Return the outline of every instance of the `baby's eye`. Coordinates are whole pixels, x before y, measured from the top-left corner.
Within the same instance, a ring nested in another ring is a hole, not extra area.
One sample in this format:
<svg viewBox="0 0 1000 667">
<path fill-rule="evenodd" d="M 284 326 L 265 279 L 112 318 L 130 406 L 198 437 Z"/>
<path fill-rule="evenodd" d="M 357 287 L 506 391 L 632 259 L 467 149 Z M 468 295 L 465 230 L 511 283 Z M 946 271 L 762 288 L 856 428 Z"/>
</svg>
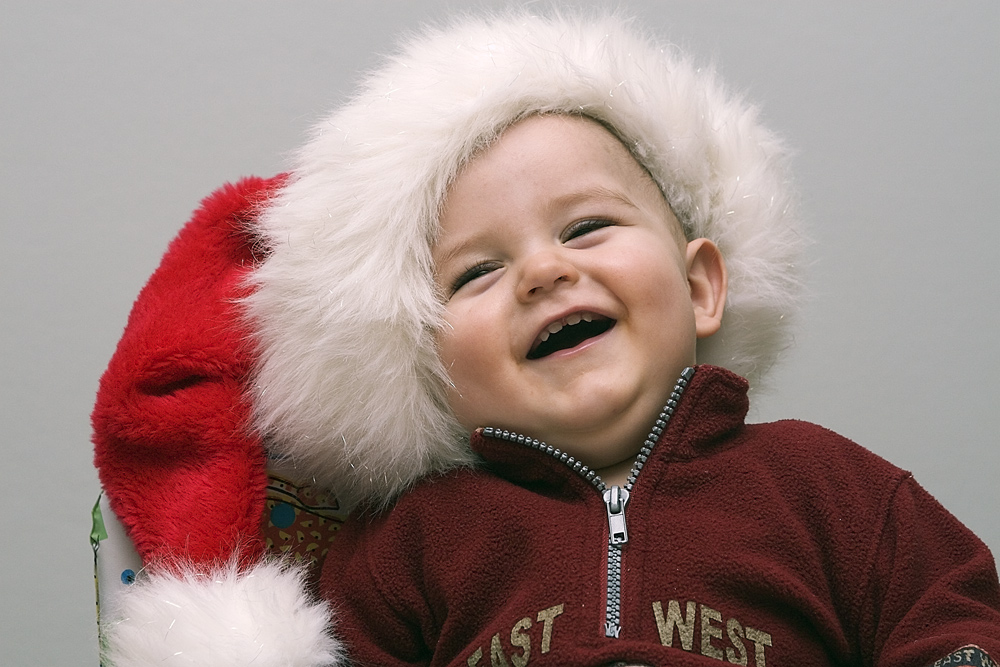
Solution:
<svg viewBox="0 0 1000 667">
<path fill-rule="evenodd" d="M 451 294 L 453 294 L 466 284 L 475 280 L 499 268 L 497 262 L 478 262 L 463 271 L 453 282 L 451 286 Z"/>
<path fill-rule="evenodd" d="M 605 219 L 585 219 L 573 223 L 565 230 L 562 236 L 562 242 L 565 243 L 575 238 L 583 236 L 596 230 L 615 225 L 615 222 Z"/>
</svg>

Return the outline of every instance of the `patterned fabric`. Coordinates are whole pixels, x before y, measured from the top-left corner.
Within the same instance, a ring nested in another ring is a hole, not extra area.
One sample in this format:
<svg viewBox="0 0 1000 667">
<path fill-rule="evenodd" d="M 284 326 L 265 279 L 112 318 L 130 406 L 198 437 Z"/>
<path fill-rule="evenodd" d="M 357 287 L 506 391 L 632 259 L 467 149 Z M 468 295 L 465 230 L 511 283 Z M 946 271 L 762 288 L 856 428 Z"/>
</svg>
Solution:
<svg viewBox="0 0 1000 667">
<path fill-rule="evenodd" d="M 306 563 L 314 575 L 318 575 L 330 546 L 346 516 L 333 496 L 319 492 L 309 485 L 299 485 L 282 475 L 271 472 L 266 492 L 265 510 L 262 519 L 261 531 L 269 553 L 293 558 L 296 563 Z"/>
</svg>

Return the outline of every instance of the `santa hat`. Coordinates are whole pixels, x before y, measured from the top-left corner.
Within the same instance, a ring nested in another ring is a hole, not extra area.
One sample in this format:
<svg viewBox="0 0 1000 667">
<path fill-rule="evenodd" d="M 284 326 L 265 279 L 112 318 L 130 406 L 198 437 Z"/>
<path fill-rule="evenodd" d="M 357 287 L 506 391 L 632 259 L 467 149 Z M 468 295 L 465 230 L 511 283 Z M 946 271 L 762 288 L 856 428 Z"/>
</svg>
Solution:
<svg viewBox="0 0 1000 667">
<path fill-rule="evenodd" d="M 133 585 L 123 588 L 113 608 L 102 609 L 102 664 L 123 667 L 156 665 L 322 665 L 334 661 L 337 647 L 330 638 L 327 611 L 308 596 L 304 569 L 266 561 L 262 525 L 267 484 L 266 456 L 261 438 L 251 429 L 245 386 L 254 364 L 255 353 L 237 311 L 237 300 L 246 294 L 245 275 L 260 258 L 252 223 L 283 179 L 248 179 L 212 194 L 176 237 L 134 305 L 124 334 L 101 381 L 93 416 L 95 460 L 107 498 L 146 567 Z M 103 581 L 101 589 L 113 589 L 115 582 Z"/>
<path fill-rule="evenodd" d="M 317 125 L 286 180 L 245 182 L 211 197 L 170 249 L 137 303 L 120 346 L 104 378 L 94 416 L 97 462 L 106 491 L 152 572 L 146 581 L 131 587 L 120 616 L 106 627 L 114 664 L 228 664 L 321 665 L 337 660 L 324 608 L 312 603 L 299 573 L 266 564 L 256 530 L 263 507 L 265 440 L 272 452 L 349 501 L 387 502 L 424 474 L 472 463 L 465 434 L 442 398 L 447 376 L 436 355 L 433 333 L 443 319 L 429 260 L 440 208 L 450 183 L 462 166 L 517 120 L 543 112 L 592 117 L 614 133 L 657 182 L 689 238 L 704 236 L 716 241 L 726 259 L 730 290 L 722 330 L 698 348 L 698 360 L 724 366 L 758 382 L 784 346 L 798 299 L 797 258 L 802 244 L 784 169 L 786 154 L 777 138 L 758 124 L 756 109 L 726 91 L 713 74 L 619 18 L 515 17 L 466 20 L 416 36 L 368 78 L 349 102 Z"/>
<path fill-rule="evenodd" d="M 467 436 L 445 404 L 443 389 L 449 380 L 436 355 L 433 332 L 441 325 L 443 308 L 432 281 L 431 248 L 447 188 L 463 165 L 517 120 L 539 113 L 575 114 L 595 119 L 615 134 L 657 182 L 689 238 L 709 237 L 721 248 L 729 273 L 729 294 L 721 331 L 698 344 L 698 362 L 721 365 L 757 383 L 787 342 L 789 322 L 796 308 L 799 286 L 796 263 L 802 243 L 785 172 L 786 151 L 776 137 L 758 123 L 756 109 L 725 90 L 711 70 L 698 67 L 676 49 L 650 39 L 629 22 L 613 17 L 589 19 L 519 15 L 501 19 L 471 19 L 412 38 L 401 52 L 368 77 L 351 101 L 315 126 L 312 138 L 299 153 L 289 181 L 257 222 L 270 256 L 250 276 L 255 289 L 246 304 L 262 355 L 253 387 L 256 424 L 283 454 L 348 501 L 386 502 L 426 473 L 471 463 Z"/>
</svg>

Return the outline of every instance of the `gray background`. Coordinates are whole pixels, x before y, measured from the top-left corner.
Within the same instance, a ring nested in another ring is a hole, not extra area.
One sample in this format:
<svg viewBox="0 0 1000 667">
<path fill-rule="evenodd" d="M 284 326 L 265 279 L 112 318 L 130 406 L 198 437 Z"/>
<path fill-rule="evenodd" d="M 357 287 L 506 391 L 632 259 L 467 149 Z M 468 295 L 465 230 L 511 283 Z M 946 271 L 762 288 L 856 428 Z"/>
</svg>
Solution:
<svg viewBox="0 0 1000 667">
<path fill-rule="evenodd" d="M 2 354 L 3 465 L 0 588 L 0 663 L 15 665 L 96 665 L 89 513 L 99 489 L 91 461 L 88 417 L 99 376 L 114 349 L 134 298 L 169 241 L 201 198 L 228 179 L 277 173 L 311 121 L 337 101 L 401 30 L 470 2 L 395 2 L 168 3 L 6 3 L 0 12 L 0 214 L 3 223 Z M 795 344 L 773 376 L 778 389 L 758 398 L 754 418 L 800 417 L 832 427 L 909 470 L 996 551 L 1000 550 L 998 425 L 1000 304 L 994 262 L 1000 241 L 996 217 L 1000 208 L 1000 92 L 1000 4 L 992 0 L 944 2 L 824 3 L 739 3 L 638 0 L 622 5 L 706 61 L 716 61 L 727 80 L 762 104 L 765 119 L 797 148 L 796 175 L 813 239 L 808 271 L 813 295 Z"/>
</svg>

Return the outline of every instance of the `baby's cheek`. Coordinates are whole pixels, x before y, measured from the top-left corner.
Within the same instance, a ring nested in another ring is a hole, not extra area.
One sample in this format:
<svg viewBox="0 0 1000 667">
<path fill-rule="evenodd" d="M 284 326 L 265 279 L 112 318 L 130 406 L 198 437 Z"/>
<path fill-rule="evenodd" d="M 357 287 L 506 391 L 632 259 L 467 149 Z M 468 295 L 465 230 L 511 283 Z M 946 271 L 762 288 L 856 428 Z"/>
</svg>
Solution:
<svg viewBox="0 0 1000 667">
<path fill-rule="evenodd" d="M 439 352 L 442 364 L 450 382 L 446 389 L 446 399 L 453 413 L 463 427 L 470 430 L 480 425 L 479 421 L 482 417 L 483 388 L 480 379 L 491 376 L 488 366 L 488 356 L 481 353 L 482 347 L 466 344 L 452 335 L 442 338 L 439 344 Z"/>
<path fill-rule="evenodd" d="M 450 373 L 458 358 L 461 354 L 462 346 L 461 333 L 461 329 L 456 327 L 449 316 L 443 326 L 435 334 L 435 340 L 438 357 L 446 369 Z"/>
</svg>

